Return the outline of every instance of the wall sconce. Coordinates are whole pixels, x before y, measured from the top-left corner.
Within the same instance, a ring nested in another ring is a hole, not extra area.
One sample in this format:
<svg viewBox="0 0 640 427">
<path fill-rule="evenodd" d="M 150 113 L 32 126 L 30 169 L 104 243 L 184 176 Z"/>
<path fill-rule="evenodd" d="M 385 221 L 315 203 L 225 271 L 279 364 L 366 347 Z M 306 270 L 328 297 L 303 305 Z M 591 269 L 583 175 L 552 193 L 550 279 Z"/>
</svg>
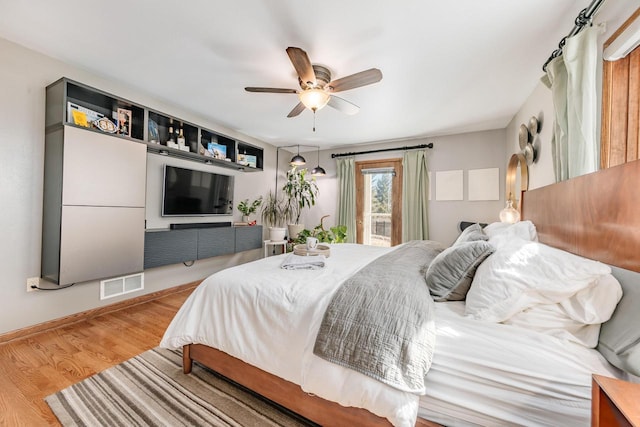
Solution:
<svg viewBox="0 0 640 427">
<path fill-rule="evenodd" d="M 506 207 L 500 211 L 499 217 L 501 222 L 514 224 L 520 220 L 520 213 L 513 206 L 512 194 L 510 192 L 507 202 Z"/>
</svg>

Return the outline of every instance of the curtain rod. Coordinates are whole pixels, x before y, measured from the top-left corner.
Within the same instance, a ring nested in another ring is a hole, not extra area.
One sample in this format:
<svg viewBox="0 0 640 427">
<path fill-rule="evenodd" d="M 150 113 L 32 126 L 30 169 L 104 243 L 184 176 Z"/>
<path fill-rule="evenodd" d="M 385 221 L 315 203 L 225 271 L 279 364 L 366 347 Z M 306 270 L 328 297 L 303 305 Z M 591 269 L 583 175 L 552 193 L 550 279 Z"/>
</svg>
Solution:
<svg viewBox="0 0 640 427">
<path fill-rule="evenodd" d="M 331 154 L 331 158 L 336 158 L 340 157 L 353 156 L 363 154 L 377 153 L 380 152 L 395 151 L 417 149 L 427 148 L 432 149 L 433 147 L 433 143 L 427 143 L 429 144 L 424 144 L 413 146 L 408 146 L 392 148 L 380 149 L 372 150 L 357 152 L 339 153 L 335 153 Z"/>
<path fill-rule="evenodd" d="M 601 5 L 603 4 L 605 0 L 592 0 L 590 5 L 579 13 L 575 20 L 575 25 L 569 34 L 561 39 L 558 49 L 554 50 L 542 67 L 542 68 L 545 73 L 549 63 L 555 58 L 561 55 L 567 39 L 577 34 L 588 24 L 590 24 L 592 19 L 598 11 Z"/>
</svg>

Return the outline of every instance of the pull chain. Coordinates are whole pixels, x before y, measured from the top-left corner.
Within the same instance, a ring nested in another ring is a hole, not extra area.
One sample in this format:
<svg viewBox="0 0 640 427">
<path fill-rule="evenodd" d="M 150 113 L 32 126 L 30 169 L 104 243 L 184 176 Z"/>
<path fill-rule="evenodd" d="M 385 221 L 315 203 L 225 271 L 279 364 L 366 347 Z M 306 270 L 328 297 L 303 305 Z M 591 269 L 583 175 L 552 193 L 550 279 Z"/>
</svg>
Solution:
<svg viewBox="0 0 640 427">
<path fill-rule="evenodd" d="M 317 110 L 315 107 L 313 110 L 312 108 L 313 114 L 313 132 L 317 131 L 316 130 L 315 121 L 316 123 L 316 110 Z"/>
</svg>

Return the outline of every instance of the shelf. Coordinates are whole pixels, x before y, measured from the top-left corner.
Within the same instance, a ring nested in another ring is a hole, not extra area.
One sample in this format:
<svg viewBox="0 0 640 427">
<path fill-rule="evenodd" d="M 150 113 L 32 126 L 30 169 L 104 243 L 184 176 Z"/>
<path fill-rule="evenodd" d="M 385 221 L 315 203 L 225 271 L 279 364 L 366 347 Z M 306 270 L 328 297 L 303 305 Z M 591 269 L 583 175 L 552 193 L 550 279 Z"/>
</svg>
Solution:
<svg viewBox="0 0 640 427">
<path fill-rule="evenodd" d="M 62 78 L 47 87 L 47 103 L 45 125 L 47 129 L 63 125 L 69 125 L 91 131 L 134 140 L 146 144 L 148 152 L 248 172 L 263 171 L 263 149 L 207 129 L 200 126 L 112 95 L 66 78 Z M 177 144 L 180 131 L 182 129 L 185 142 L 183 150 Z M 101 121 L 104 129 L 95 124 L 96 120 Z M 168 144 L 172 135 L 176 145 Z M 214 157 L 214 151 L 219 158 Z"/>
</svg>

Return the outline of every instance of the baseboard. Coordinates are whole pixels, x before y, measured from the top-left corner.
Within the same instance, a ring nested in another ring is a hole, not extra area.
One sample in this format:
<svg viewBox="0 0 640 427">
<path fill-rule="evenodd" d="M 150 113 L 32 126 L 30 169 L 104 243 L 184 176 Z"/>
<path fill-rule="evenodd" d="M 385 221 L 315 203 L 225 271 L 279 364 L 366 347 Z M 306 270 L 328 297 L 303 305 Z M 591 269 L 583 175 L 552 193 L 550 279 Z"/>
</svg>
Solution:
<svg viewBox="0 0 640 427">
<path fill-rule="evenodd" d="M 35 334 L 44 332 L 55 329 L 105 314 L 120 310 L 157 299 L 169 295 L 190 290 L 196 287 L 202 281 L 197 281 L 143 295 L 108 305 L 85 311 L 60 318 L 5 333 L 0 335 L 0 345 L 4 344 L 17 339 L 21 339 Z"/>
</svg>

